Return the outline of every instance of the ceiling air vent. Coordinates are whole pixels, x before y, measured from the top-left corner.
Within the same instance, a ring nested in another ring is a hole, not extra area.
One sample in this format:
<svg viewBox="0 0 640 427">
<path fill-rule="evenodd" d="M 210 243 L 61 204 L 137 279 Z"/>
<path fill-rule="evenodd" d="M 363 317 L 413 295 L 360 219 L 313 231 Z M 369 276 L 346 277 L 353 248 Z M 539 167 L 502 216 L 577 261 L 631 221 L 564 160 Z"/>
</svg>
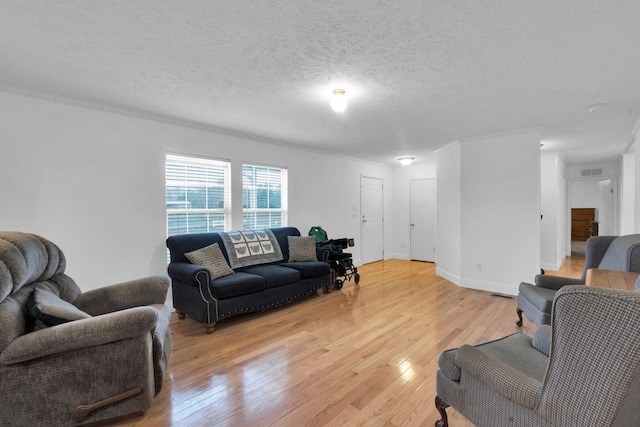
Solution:
<svg viewBox="0 0 640 427">
<path fill-rule="evenodd" d="M 584 176 L 601 176 L 603 171 L 602 172 L 602 168 L 597 168 L 599 169 L 585 169 L 581 171 L 581 175 Z"/>
</svg>

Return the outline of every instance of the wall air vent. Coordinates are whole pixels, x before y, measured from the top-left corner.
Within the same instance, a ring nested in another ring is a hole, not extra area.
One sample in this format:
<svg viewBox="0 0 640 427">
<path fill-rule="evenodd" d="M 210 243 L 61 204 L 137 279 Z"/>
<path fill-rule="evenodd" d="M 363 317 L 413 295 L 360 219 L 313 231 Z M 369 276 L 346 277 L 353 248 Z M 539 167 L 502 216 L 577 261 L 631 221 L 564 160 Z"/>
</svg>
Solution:
<svg viewBox="0 0 640 427">
<path fill-rule="evenodd" d="M 602 168 L 597 168 L 599 169 L 585 169 L 581 171 L 581 175 L 584 176 L 602 176 L 603 171 Z"/>
</svg>

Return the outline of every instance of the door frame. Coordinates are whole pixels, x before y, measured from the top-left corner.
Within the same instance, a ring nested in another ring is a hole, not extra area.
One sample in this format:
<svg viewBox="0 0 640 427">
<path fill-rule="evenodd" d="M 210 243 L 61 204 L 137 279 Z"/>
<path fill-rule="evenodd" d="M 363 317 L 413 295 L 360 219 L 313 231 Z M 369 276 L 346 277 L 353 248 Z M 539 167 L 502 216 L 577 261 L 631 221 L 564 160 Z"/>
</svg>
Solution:
<svg viewBox="0 0 640 427">
<path fill-rule="evenodd" d="M 413 210 L 413 183 L 419 181 L 432 181 L 433 187 L 433 204 L 431 213 L 433 218 L 433 233 L 434 237 L 433 244 L 433 260 L 417 260 L 420 261 L 431 262 L 435 263 L 436 241 L 436 206 L 435 208 L 436 198 L 435 193 L 436 189 L 436 185 L 435 178 L 417 178 L 415 179 L 410 179 L 409 184 L 409 217 L 410 221 L 409 242 L 409 260 L 416 260 L 413 256 L 413 230 L 411 227 L 415 222 L 412 216 Z"/>
<path fill-rule="evenodd" d="M 377 262 L 375 261 L 365 261 L 364 252 L 364 228 L 362 219 L 363 213 L 363 179 L 373 179 L 381 181 L 381 225 L 381 235 L 382 243 L 381 248 L 382 252 L 381 256 L 382 256 L 381 260 L 385 260 L 385 239 L 384 204 L 384 178 L 382 177 L 362 174 L 360 176 L 360 215 L 359 219 L 360 225 L 360 240 L 362 245 L 361 254 L 361 260 L 363 264 L 370 262 Z"/>
<path fill-rule="evenodd" d="M 594 175 L 590 176 L 568 178 L 566 182 L 567 187 L 566 192 L 565 226 L 565 256 L 571 256 L 571 215 L 572 185 L 574 182 L 585 181 L 593 181 L 597 182 L 602 180 L 611 179 L 613 190 L 613 202 L 612 225 L 612 232 L 615 236 L 619 234 L 620 226 L 620 220 L 619 197 L 620 188 L 618 184 L 618 177 L 613 175 Z"/>
</svg>

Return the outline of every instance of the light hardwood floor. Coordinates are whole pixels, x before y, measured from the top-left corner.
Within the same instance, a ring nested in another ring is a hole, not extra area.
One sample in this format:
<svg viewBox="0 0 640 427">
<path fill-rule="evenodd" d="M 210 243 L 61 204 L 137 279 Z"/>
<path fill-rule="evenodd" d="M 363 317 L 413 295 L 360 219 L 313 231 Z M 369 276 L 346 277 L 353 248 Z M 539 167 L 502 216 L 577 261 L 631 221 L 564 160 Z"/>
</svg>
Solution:
<svg viewBox="0 0 640 427">
<path fill-rule="evenodd" d="M 397 260 L 387 260 L 360 267 L 361 279 L 359 286 L 347 281 L 342 290 L 311 297 L 269 312 L 239 316 L 220 322 L 212 335 L 206 335 L 203 326 L 190 319 L 178 320 L 174 313 L 171 323 L 173 342 L 169 366 L 163 389 L 145 415 L 129 419 L 116 425 L 129 426 L 432 426 L 439 417 L 434 406 L 437 357 L 445 349 L 492 339 L 516 332 L 533 333 L 535 325 L 525 319 L 523 328 L 516 327 L 516 298 L 506 298 L 486 292 L 460 288 L 435 275 L 435 264 Z M 581 274 L 584 258 L 568 257 L 559 272 L 546 273 L 577 277 Z M 450 426 L 472 426 L 470 422 L 450 408 Z"/>
</svg>

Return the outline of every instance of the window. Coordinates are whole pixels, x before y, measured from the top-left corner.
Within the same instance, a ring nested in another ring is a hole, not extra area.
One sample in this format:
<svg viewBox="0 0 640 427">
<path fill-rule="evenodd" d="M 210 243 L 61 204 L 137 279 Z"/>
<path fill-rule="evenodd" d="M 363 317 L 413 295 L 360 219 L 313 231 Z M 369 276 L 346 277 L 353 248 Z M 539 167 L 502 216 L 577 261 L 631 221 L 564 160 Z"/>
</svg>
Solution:
<svg viewBox="0 0 640 427">
<path fill-rule="evenodd" d="M 166 154 L 166 193 L 167 235 L 214 231 L 225 231 L 231 228 L 229 161 L 224 161 L 172 155 Z"/>
<path fill-rule="evenodd" d="M 243 165 L 242 173 L 243 185 L 243 229 L 251 229 L 282 226 L 287 226 L 288 207 L 287 196 L 287 169 L 255 165 Z"/>
</svg>

